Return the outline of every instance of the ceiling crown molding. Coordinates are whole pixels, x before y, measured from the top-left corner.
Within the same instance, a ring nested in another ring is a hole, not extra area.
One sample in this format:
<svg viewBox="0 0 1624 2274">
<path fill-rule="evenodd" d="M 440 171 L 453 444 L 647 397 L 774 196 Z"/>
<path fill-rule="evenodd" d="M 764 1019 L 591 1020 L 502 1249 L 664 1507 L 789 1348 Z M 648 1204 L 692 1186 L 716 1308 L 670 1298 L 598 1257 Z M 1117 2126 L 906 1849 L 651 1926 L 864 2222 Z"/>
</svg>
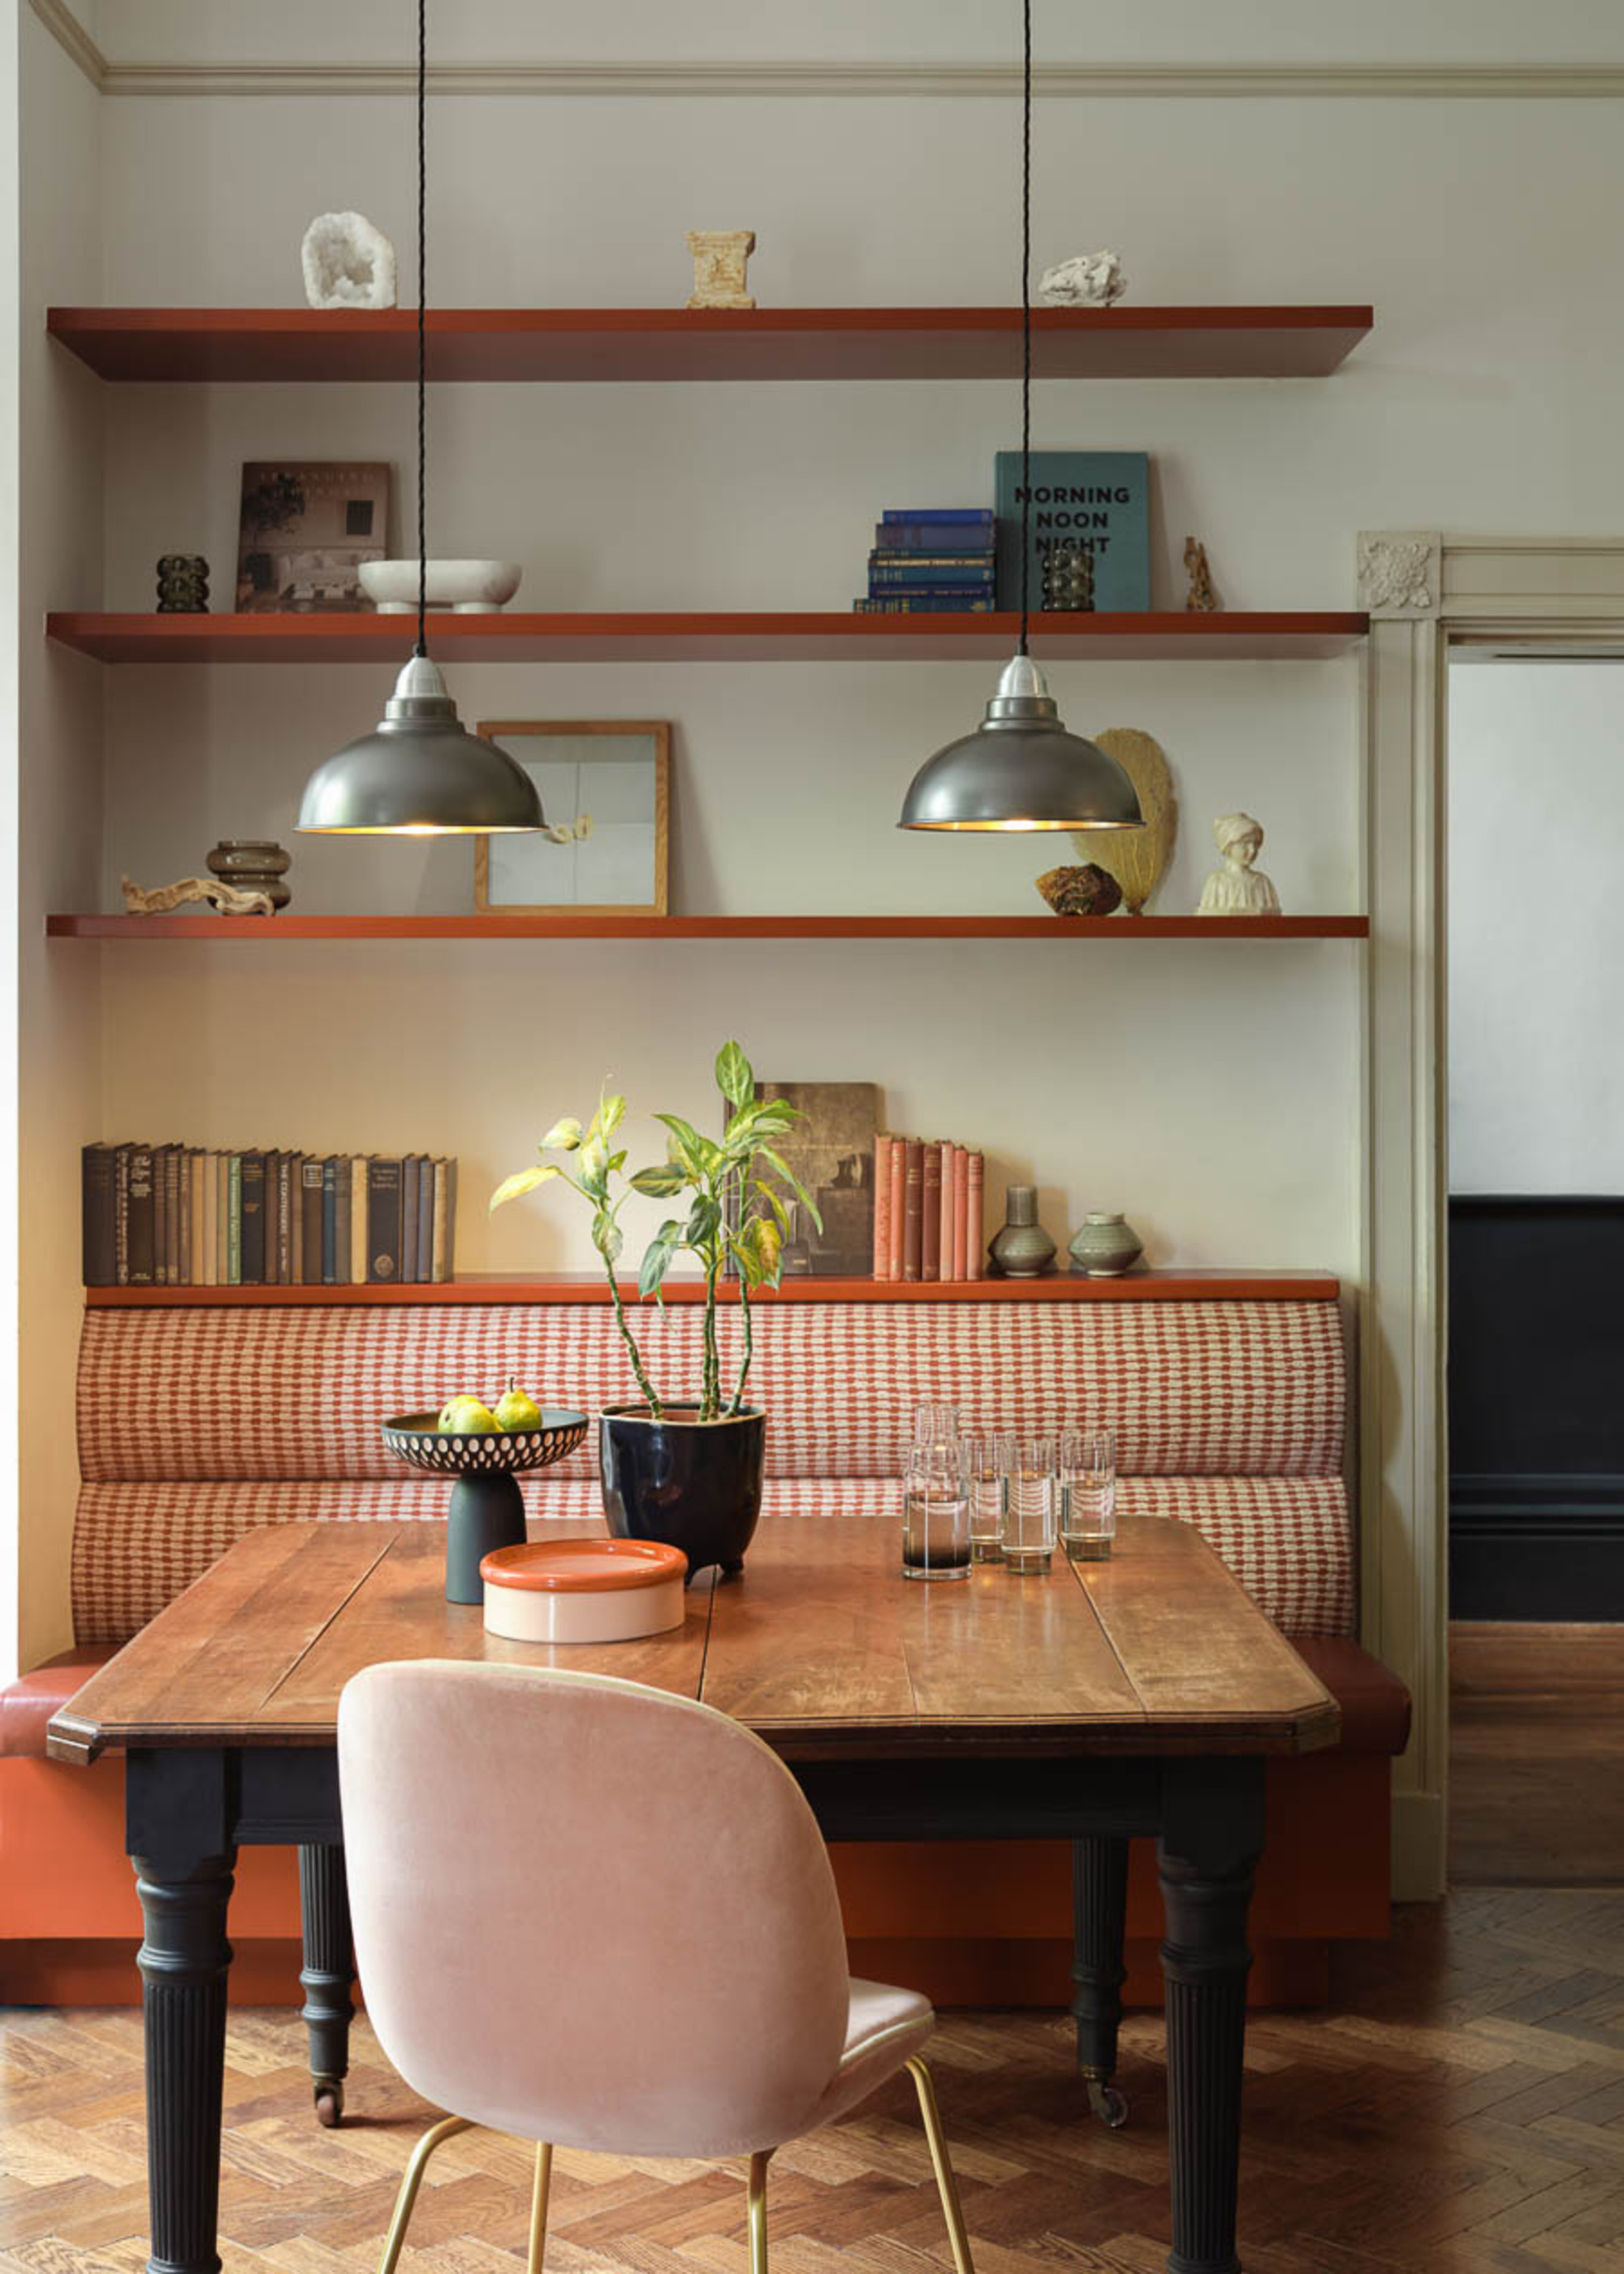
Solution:
<svg viewBox="0 0 1624 2274">
<path fill-rule="evenodd" d="M 34 15 L 99 92 L 104 90 L 109 67 L 107 58 L 64 0 L 29 0 Z"/>
<path fill-rule="evenodd" d="M 1034 91 L 1047 97 L 1191 98 L 1624 99 L 1624 64 L 1240 64 L 1193 63 L 1041 64 L 1034 70 Z M 1011 64 L 879 62 L 534 63 L 494 61 L 429 66 L 428 85 L 437 94 L 607 97 L 1018 97 L 1021 67 Z M 411 64 L 123 64 L 107 57 L 64 0 L 29 0 L 35 15 L 101 94 L 122 96 L 213 96 L 408 95 L 416 90 Z"/>
</svg>

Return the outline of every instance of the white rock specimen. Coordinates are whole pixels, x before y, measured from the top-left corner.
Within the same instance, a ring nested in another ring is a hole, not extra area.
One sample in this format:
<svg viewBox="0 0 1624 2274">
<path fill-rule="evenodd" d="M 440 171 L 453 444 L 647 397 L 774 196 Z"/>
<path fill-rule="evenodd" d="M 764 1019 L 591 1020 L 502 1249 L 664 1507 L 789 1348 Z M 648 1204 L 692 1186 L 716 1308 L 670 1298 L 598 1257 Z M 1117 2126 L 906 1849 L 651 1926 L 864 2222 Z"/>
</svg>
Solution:
<svg viewBox="0 0 1624 2274">
<path fill-rule="evenodd" d="M 1124 297 L 1128 285 L 1116 253 L 1108 250 L 1073 257 L 1045 269 L 1039 281 L 1038 299 L 1042 305 L 1109 306 Z"/>
<path fill-rule="evenodd" d="M 391 241 L 363 215 L 354 211 L 318 215 L 305 232 L 300 252 L 307 304 L 318 310 L 349 307 L 386 309 L 396 305 L 396 258 Z"/>
</svg>

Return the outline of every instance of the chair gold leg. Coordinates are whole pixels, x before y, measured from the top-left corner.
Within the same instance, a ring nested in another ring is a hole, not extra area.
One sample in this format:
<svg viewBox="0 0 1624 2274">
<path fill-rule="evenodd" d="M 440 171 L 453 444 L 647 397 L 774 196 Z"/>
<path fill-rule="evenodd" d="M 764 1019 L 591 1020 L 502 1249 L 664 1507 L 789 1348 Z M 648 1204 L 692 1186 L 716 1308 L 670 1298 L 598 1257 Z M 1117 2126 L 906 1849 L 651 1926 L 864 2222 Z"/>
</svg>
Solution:
<svg viewBox="0 0 1624 2274">
<path fill-rule="evenodd" d="M 750 2161 L 748 2185 L 748 2231 L 751 2274 L 768 2274 L 768 2246 L 766 2205 L 766 2183 L 771 2151 L 753 2153 Z"/>
<path fill-rule="evenodd" d="M 914 2056 L 906 2063 L 914 2082 L 950 2240 L 957 2274 L 974 2274 L 969 2243 L 930 2072 L 924 2059 Z"/>
<path fill-rule="evenodd" d="M 537 2146 L 528 2251 L 528 2274 L 542 2274 L 546 2233 L 552 2157 L 552 2143 L 540 2142 Z"/>
<path fill-rule="evenodd" d="M 424 2134 L 414 2150 L 402 2179 L 384 2248 L 379 2274 L 395 2274 L 421 2183 L 429 2159 L 440 2145 L 455 2135 L 470 2127 L 470 2120 L 447 2116 Z"/>
</svg>

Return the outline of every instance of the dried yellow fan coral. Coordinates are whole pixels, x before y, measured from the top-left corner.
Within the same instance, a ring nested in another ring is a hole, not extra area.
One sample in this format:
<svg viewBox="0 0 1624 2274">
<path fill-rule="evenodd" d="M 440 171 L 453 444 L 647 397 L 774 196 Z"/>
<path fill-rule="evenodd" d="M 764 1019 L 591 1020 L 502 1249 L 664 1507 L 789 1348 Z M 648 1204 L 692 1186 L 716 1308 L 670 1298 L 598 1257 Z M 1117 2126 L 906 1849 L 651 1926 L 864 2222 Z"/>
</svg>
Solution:
<svg viewBox="0 0 1624 2274">
<path fill-rule="evenodd" d="M 1124 768 L 1133 783 L 1144 817 L 1144 827 L 1133 831 L 1076 832 L 1072 840 L 1080 854 L 1109 871 L 1121 884 L 1125 910 L 1132 916 L 1140 915 L 1169 863 L 1176 835 L 1177 809 L 1169 768 L 1162 749 L 1151 736 L 1134 729 L 1108 729 L 1089 738 Z"/>
</svg>

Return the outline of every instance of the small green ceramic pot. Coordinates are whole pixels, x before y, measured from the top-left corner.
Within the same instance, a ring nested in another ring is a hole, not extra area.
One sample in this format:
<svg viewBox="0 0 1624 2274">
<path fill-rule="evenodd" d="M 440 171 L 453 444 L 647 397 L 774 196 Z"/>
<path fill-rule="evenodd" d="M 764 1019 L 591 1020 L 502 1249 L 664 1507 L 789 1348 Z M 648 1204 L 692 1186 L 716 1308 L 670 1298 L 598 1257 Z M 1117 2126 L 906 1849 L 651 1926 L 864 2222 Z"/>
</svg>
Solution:
<svg viewBox="0 0 1624 2274">
<path fill-rule="evenodd" d="M 1094 1212 L 1087 1214 L 1069 1246 L 1074 1272 L 1093 1276 L 1114 1276 L 1126 1271 L 1143 1254 L 1143 1241 L 1120 1213 Z"/>
<path fill-rule="evenodd" d="M 1057 1245 L 1037 1222 L 1037 1188 L 1012 1185 L 1006 1193 L 1006 1222 L 990 1242 L 988 1254 L 996 1276 L 1030 1279 L 1042 1275 L 1052 1269 Z"/>
</svg>

